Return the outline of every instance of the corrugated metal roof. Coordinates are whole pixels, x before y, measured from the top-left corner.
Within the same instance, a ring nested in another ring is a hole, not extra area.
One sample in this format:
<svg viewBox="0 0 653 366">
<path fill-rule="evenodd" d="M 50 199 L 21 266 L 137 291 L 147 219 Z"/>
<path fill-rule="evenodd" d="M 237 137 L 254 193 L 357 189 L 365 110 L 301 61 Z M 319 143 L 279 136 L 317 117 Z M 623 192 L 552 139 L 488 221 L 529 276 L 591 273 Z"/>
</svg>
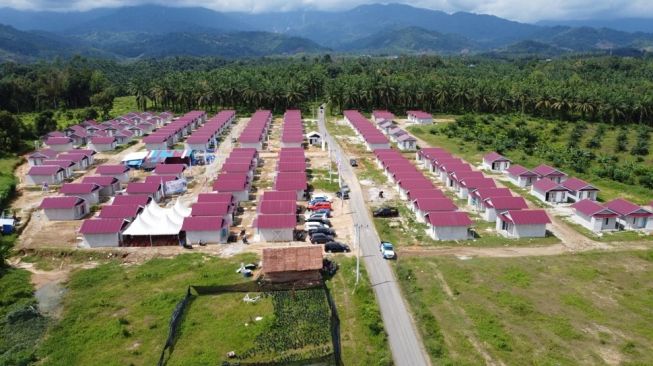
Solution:
<svg viewBox="0 0 653 366">
<path fill-rule="evenodd" d="M 645 215 L 650 213 L 649 211 L 629 201 L 624 199 L 620 198 L 613 200 L 606 203 L 605 206 L 606 207 L 620 215 L 625 216 L 633 214 L 641 214 Z"/>
<path fill-rule="evenodd" d="M 192 216 L 184 218 L 181 230 L 189 232 L 190 231 L 218 231 L 222 229 L 223 225 L 223 218 L 218 216 Z"/>
<path fill-rule="evenodd" d="M 297 223 L 296 215 L 292 214 L 273 214 L 269 215 L 263 214 L 259 214 L 256 219 L 255 226 L 260 229 L 283 229 L 294 228 Z"/>
<path fill-rule="evenodd" d="M 113 205 L 105 206 L 102 208 L 98 217 L 108 219 L 113 218 L 128 219 L 132 219 L 137 216 L 142 208 L 142 206 L 135 204 L 130 205 Z"/>
<path fill-rule="evenodd" d="M 263 200 L 259 203 L 258 210 L 259 214 L 296 214 L 297 210 L 297 205 L 295 199 L 291 200 Z"/>
<path fill-rule="evenodd" d="M 529 208 L 527 204 L 523 197 L 511 197 L 507 196 L 501 197 L 491 197 L 484 201 L 485 206 L 488 207 L 494 208 L 497 210 L 516 210 Z"/>
<path fill-rule="evenodd" d="M 533 169 L 533 172 L 542 177 L 551 176 L 565 176 L 566 174 L 553 167 L 543 164 L 542 164 L 537 167 Z"/>
<path fill-rule="evenodd" d="M 122 219 L 86 219 L 82 224 L 79 232 L 83 234 L 116 234 L 121 232 L 126 222 Z"/>
<path fill-rule="evenodd" d="M 121 174 L 126 172 L 130 170 L 127 166 L 119 164 L 112 165 L 106 164 L 97 167 L 96 172 L 96 174 L 104 175 Z"/>
<path fill-rule="evenodd" d="M 27 175 L 40 176 L 49 176 L 54 175 L 59 172 L 64 170 L 64 169 L 57 165 L 41 165 L 37 166 L 32 166 L 29 170 L 27 174 Z"/>
<path fill-rule="evenodd" d="M 112 185 L 118 182 L 118 179 L 110 176 L 90 176 L 82 178 L 82 183 L 95 184 L 99 185 L 100 187 L 104 187 Z"/>
<path fill-rule="evenodd" d="M 569 190 L 567 188 L 563 187 L 558 184 L 547 178 L 542 178 L 537 181 L 533 184 L 533 188 L 538 191 L 542 192 L 557 191 L 565 191 Z"/>
<path fill-rule="evenodd" d="M 585 214 L 583 215 L 592 216 L 615 217 L 619 215 L 612 210 L 592 200 L 585 199 L 575 203 L 570 207 L 574 208 L 578 212 Z"/>
<path fill-rule="evenodd" d="M 506 161 L 510 162 L 511 160 L 501 155 L 496 152 L 491 152 L 483 156 L 483 161 L 487 162 L 488 163 L 492 163 L 498 161 Z"/>
<path fill-rule="evenodd" d="M 580 179 L 574 177 L 568 179 L 561 183 L 562 184 L 560 185 L 573 191 L 588 190 L 594 190 L 598 191 L 598 189 L 592 186 L 588 183 Z"/>
<path fill-rule="evenodd" d="M 431 212 L 426 215 L 428 222 L 432 225 L 436 227 L 448 227 L 471 226 L 472 222 L 467 213 L 458 211 L 452 212 Z"/>
<path fill-rule="evenodd" d="M 58 197 L 45 197 L 42 201 L 39 207 L 42 209 L 67 209 L 72 208 L 76 206 L 85 202 L 85 200 L 79 197 L 71 196 L 62 196 Z"/>
<path fill-rule="evenodd" d="M 120 205 L 132 205 L 136 204 L 141 206 L 145 206 L 151 201 L 151 197 L 149 195 L 141 194 L 142 195 L 136 194 L 132 194 L 128 195 L 119 195 L 114 197 L 112 203 L 113 206 Z"/>
<path fill-rule="evenodd" d="M 60 187 L 59 193 L 68 195 L 75 194 L 86 194 L 91 193 L 102 188 L 98 185 L 93 183 L 65 183 Z"/>
<path fill-rule="evenodd" d="M 229 213 L 231 203 L 226 201 L 221 202 L 199 202 L 192 205 L 191 210 L 191 216 L 223 216 Z"/>
<path fill-rule="evenodd" d="M 510 210 L 499 216 L 503 219 L 512 222 L 516 225 L 528 225 L 547 224 L 551 222 L 545 210 Z"/>
</svg>

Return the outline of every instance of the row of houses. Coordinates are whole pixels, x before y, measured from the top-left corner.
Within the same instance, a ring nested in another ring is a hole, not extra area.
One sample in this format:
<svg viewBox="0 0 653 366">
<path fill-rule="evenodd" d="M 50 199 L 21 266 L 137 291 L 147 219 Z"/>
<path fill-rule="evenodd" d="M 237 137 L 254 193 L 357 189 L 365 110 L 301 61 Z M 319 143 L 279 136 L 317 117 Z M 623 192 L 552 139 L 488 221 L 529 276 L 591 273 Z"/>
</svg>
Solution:
<svg viewBox="0 0 653 366">
<path fill-rule="evenodd" d="M 254 173 L 258 164 L 258 151 L 254 148 L 234 148 L 225 161 L 217 178 L 213 184 L 213 191 L 222 193 L 225 192 L 232 193 L 236 202 L 248 201 L 252 181 L 254 177 Z"/>
<path fill-rule="evenodd" d="M 302 148 L 304 141 L 304 132 L 301 114 L 301 110 L 287 110 L 284 114 L 281 136 L 281 148 Z"/>
<path fill-rule="evenodd" d="M 262 150 L 264 141 L 267 135 L 270 124 L 272 120 L 272 113 L 268 110 L 258 110 L 253 114 L 239 137 L 238 141 L 241 147 L 246 148 L 253 148 L 257 150 Z"/>
<path fill-rule="evenodd" d="M 86 170 L 94 164 L 96 151 L 88 149 L 75 149 L 64 152 L 59 152 L 50 148 L 46 148 L 36 151 L 28 156 L 28 163 L 30 167 L 25 177 L 25 183 L 29 185 L 60 185 L 67 179 L 72 178 L 75 172 Z"/>
<path fill-rule="evenodd" d="M 203 111 L 191 111 L 164 126 L 143 138 L 143 141 L 147 150 L 166 150 L 187 136 L 206 121 L 206 113 Z"/>
<path fill-rule="evenodd" d="M 416 159 L 422 166 L 430 171 L 449 189 L 455 192 L 458 198 L 467 199 L 467 205 L 480 214 L 485 221 L 496 223 L 496 230 L 504 236 L 517 238 L 526 237 L 542 237 L 546 235 L 546 225 L 551 221 L 544 210 L 529 210 L 526 201 L 521 197 L 514 197 L 509 189 L 497 187 L 496 182 L 492 179 L 484 176 L 482 172 L 475 171 L 470 164 L 459 158 L 455 157 L 449 152 L 441 148 L 426 148 L 416 152 Z"/>
<path fill-rule="evenodd" d="M 378 149 L 390 149 L 390 142 L 374 125 L 358 111 L 354 110 L 346 110 L 342 113 L 344 114 L 344 119 L 353 129 L 358 137 L 362 139 L 368 151 L 374 151 Z"/>
<path fill-rule="evenodd" d="M 226 110 L 218 112 L 214 117 L 209 119 L 199 128 L 192 133 L 185 141 L 188 150 L 207 151 L 216 147 L 217 147 L 219 137 L 224 130 L 228 129 L 235 120 L 236 114 L 234 110 Z"/>
<path fill-rule="evenodd" d="M 374 120 L 377 124 L 377 128 L 393 142 L 397 144 L 397 149 L 404 151 L 411 151 L 417 149 L 417 139 L 394 123 L 393 119 L 389 118 L 393 114 L 386 111 L 374 111 L 373 114 Z M 387 118 L 383 118 L 384 115 Z"/>
<path fill-rule="evenodd" d="M 238 206 L 233 194 L 229 192 L 213 192 L 200 194 L 196 203 L 191 206 L 191 213 L 189 217 L 185 218 L 181 230 L 185 232 L 186 241 L 191 244 L 205 243 L 208 244 L 227 243 L 229 236 L 229 227 L 232 226 Z"/>
</svg>

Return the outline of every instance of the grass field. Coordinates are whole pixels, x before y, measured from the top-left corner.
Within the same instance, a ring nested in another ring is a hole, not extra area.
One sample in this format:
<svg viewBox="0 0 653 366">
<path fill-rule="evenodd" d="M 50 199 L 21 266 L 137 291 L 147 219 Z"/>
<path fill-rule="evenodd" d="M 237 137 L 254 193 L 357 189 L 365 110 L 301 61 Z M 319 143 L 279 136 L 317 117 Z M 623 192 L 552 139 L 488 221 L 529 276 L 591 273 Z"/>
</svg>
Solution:
<svg viewBox="0 0 653 366">
<path fill-rule="evenodd" d="M 588 123 L 576 146 L 590 151 L 597 156 L 613 156 L 626 165 L 631 164 L 639 164 L 643 166 L 650 166 L 653 162 L 653 152 L 638 159 L 631 155 L 629 150 L 635 142 L 637 133 L 636 126 L 630 126 L 627 131 L 628 140 L 626 152 L 615 152 L 619 133 L 618 129 L 606 124 L 597 124 Z M 446 123 L 428 127 L 418 126 L 407 127 L 409 131 L 430 145 L 442 147 L 474 164 L 480 164 L 482 156 L 491 148 L 480 148 L 477 140 L 466 141 L 460 137 L 449 138 L 443 132 L 446 128 Z M 584 179 L 600 189 L 599 200 L 606 201 L 619 197 L 630 199 L 639 204 L 646 204 L 650 201 L 653 191 L 637 184 L 627 184 L 597 176 L 593 171 L 598 163 L 592 163 L 585 173 L 580 173 L 565 169 L 568 174 Z M 540 119 L 527 119 L 525 128 L 540 136 L 540 141 L 546 141 L 546 144 L 560 148 L 568 144 L 574 124 Z M 529 155 L 521 149 L 503 151 L 504 155 L 512 159 L 514 163 L 531 168 L 543 163 L 554 164 L 554 162 L 539 158 L 535 154 Z M 593 137 L 600 125 L 605 131 L 598 147 L 588 147 L 589 140 Z M 502 123 L 509 120 L 514 124 L 514 119 L 501 119 Z M 493 128 L 500 128 L 498 122 Z M 653 136 L 650 142 L 653 146 Z"/>
<path fill-rule="evenodd" d="M 109 111 L 110 116 L 114 118 L 120 116 L 124 115 L 128 113 L 138 111 L 136 100 L 135 96 L 124 96 L 122 97 L 117 97 L 114 99 L 113 108 Z M 151 106 L 151 103 L 148 103 L 148 106 Z"/>
<path fill-rule="evenodd" d="M 0 160 L 0 209 L 4 209 L 8 204 L 10 199 L 13 197 L 17 182 L 16 177 L 13 173 L 14 169 L 21 163 L 22 159 L 18 157 L 2 157 Z"/>
<path fill-rule="evenodd" d="M 222 259 L 195 254 L 185 254 L 172 259 L 155 259 L 138 266 L 122 266 L 119 261 L 109 261 L 93 269 L 79 270 L 72 274 L 63 303 L 64 309 L 62 318 L 49 329 L 46 339 L 38 353 L 44 365 L 83 365 L 92 364 L 115 365 L 149 365 L 156 364 L 167 335 L 170 316 L 177 302 L 182 299 L 189 284 L 202 285 L 233 284 L 245 281 L 235 270 L 242 262 L 257 261 L 254 255 L 242 255 L 227 259 Z M 273 329 L 276 317 L 272 316 L 272 299 L 268 298 L 257 304 L 247 304 L 242 301 L 243 294 L 233 295 L 201 295 L 194 299 L 183 321 L 178 342 L 169 360 L 169 364 L 215 365 L 223 361 L 228 351 L 244 352 L 257 345 L 256 332 L 265 329 Z M 390 357 L 380 316 L 371 288 L 364 274 L 362 284 L 354 291 L 353 259 L 338 258 L 342 267 L 329 284 L 338 307 L 342 325 L 343 357 L 348 365 L 387 364 Z M 83 257 L 56 258 L 54 265 L 47 263 L 49 256 L 35 256 L 30 260 L 42 269 L 51 268 L 61 261 L 75 262 Z M 282 333 L 292 337 L 298 332 L 284 329 Z M 322 329 L 328 330 L 328 323 L 314 322 Z M 360 356 L 362 349 L 371 353 L 368 357 Z M 304 313 L 307 307 L 301 307 L 295 318 Z M 255 321 L 256 316 L 263 316 L 263 321 Z M 314 332 L 314 328 L 304 327 L 308 331 Z M 259 340 L 267 345 L 270 340 Z"/>
<path fill-rule="evenodd" d="M 484 363 L 484 353 L 494 360 L 510 365 L 598 365 L 602 364 L 647 365 L 653 363 L 653 334 L 649 322 L 653 314 L 653 288 L 650 279 L 653 275 L 653 251 L 636 252 L 588 253 L 556 257 L 486 258 L 463 260 L 448 257 L 428 258 L 401 258 L 396 265 L 398 277 L 426 341 L 426 345 L 434 364 L 475 365 Z"/>
<path fill-rule="evenodd" d="M 337 168 L 334 163 L 330 163 L 332 164 L 332 169 L 331 180 L 329 177 L 329 170 L 327 169 L 312 168 L 310 172 L 311 176 L 309 183 L 316 191 L 332 192 L 332 193 L 336 192 L 340 189 L 338 179 Z"/>
</svg>

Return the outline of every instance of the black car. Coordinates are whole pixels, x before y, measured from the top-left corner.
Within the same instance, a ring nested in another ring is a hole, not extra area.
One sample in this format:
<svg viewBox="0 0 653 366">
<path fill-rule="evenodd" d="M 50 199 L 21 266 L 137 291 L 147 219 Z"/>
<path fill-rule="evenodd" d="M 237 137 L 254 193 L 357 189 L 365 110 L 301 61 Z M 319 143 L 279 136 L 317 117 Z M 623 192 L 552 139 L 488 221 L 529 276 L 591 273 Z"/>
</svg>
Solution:
<svg viewBox="0 0 653 366">
<path fill-rule="evenodd" d="M 385 207 L 377 209 L 373 212 L 373 216 L 376 217 L 396 217 L 400 214 L 399 213 L 397 209 L 392 207 Z"/>
<path fill-rule="evenodd" d="M 355 167 L 359 166 L 358 165 L 356 159 L 350 159 L 350 166 Z"/>
<path fill-rule="evenodd" d="M 310 240 L 312 244 L 324 244 L 333 241 L 334 237 L 327 235 L 318 233 L 313 235 Z"/>
<path fill-rule="evenodd" d="M 350 249 L 348 245 L 339 242 L 331 241 L 333 242 L 328 242 L 324 244 L 324 251 L 329 253 L 344 252 L 350 252 Z"/>
<path fill-rule="evenodd" d="M 319 227 L 317 228 L 312 228 L 308 230 L 308 232 L 309 236 L 313 236 L 315 234 L 324 234 L 326 235 L 335 237 L 337 235 L 336 234 L 335 230 L 329 228 L 323 227 Z"/>
<path fill-rule="evenodd" d="M 306 219 L 305 218 L 305 222 L 317 222 L 325 224 L 331 226 L 330 220 L 325 218 L 319 217 L 310 217 Z"/>
</svg>

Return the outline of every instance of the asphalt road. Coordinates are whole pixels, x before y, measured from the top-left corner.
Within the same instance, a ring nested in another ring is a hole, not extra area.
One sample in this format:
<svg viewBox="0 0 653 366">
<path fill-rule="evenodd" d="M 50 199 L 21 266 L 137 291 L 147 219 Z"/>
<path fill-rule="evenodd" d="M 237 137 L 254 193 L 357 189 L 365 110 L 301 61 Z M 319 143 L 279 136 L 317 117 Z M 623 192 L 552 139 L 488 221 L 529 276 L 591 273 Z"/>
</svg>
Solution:
<svg viewBox="0 0 653 366">
<path fill-rule="evenodd" d="M 417 330 L 405 303 L 389 263 L 381 257 L 379 247 L 380 240 L 365 204 L 362 190 L 346 154 L 327 132 L 323 112 L 318 115 L 318 126 L 321 133 L 326 139 L 327 143 L 331 148 L 336 162 L 340 161 L 340 172 L 342 179 L 350 186 L 350 206 L 352 210 L 354 224 L 360 226 L 361 255 L 372 285 L 374 289 L 388 337 L 394 362 L 397 366 L 418 366 L 431 364 L 425 353 Z"/>
</svg>

